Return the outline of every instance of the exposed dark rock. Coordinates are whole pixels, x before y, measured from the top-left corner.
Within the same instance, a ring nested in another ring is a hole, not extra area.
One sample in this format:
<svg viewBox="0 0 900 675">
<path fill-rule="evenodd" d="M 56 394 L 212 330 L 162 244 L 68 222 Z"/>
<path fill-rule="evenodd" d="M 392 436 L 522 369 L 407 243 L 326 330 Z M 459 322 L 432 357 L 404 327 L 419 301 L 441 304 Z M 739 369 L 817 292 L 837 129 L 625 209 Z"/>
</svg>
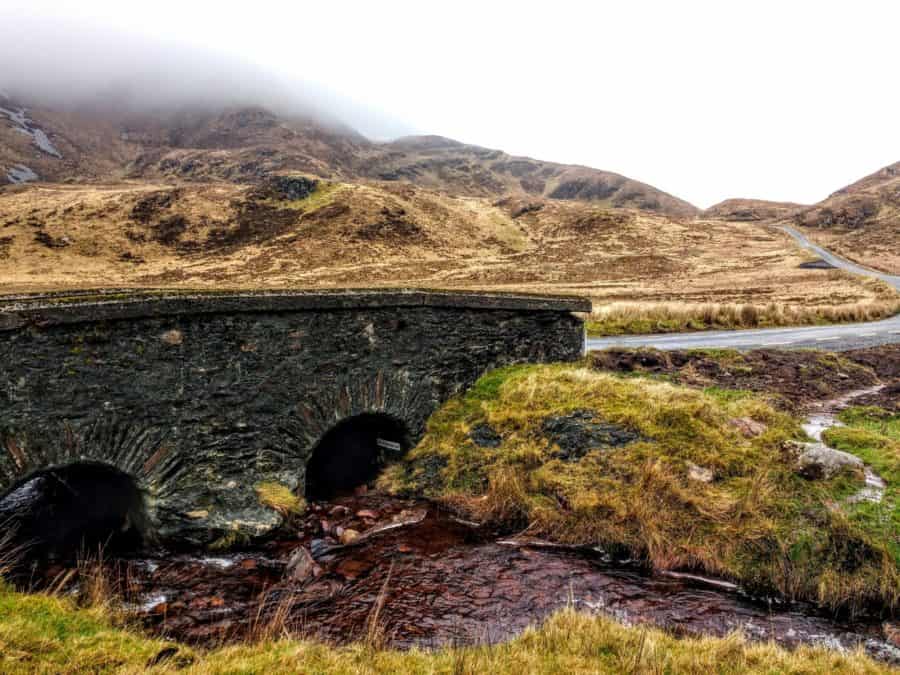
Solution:
<svg viewBox="0 0 900 675">
<path fill-rule="evenodd" d="M 567 461 L 577 461 L 593 449 L 608 449 L 623 446 L 639 439 L 638 434 L 619 425 L 595 420 L 598 414 L 590 410 L 579 410 L 564 416 L 547 417 L 542 424 L 542 431 L 547 438 L 560 448 L 554 456 Z"/>
<path fill-rule="evenodd" d="M 319 185 L 319 181 L 301 176 L 274 176 L 267 179 L 250 193 L 253 199 L 273 199 L 294 201 L 305 199 L 315 192 Z"/>
<path fill-rule="evenodd" d="M 816 260 L 804 262 L 799 265 L 799 268 L 804 269 L 834 269 L 834 265 L 822 259 L 816 259 Z"/>
<path fill-rule="evenodd" d="M 144 224 L 148 224 L 156 218 L 160 212 L 172 206 L 181 195 L 181 190 L 176 189 L 174 190 L 153 192 L 138 200 L 132 209 L 131 214 L 131 219 Z"/>
<path fill-rule="evenodd" d="M 64 235 L 60 237 L 54 237 L 45 231 L 41 230 L 36 232 L 34 237 L 35 241 L 49 248 L 64 248 L 70 246 L 72 242 L 68 236 Z"/>
<path fill-rule="evenodd" d="M 480 447 L 491 448 L 495 448 L 500 446 L 502 442 L 502 438 L 488 423 L 479 423 L 472 427 L 469 434 L 471 440 Z"/>
</svg>

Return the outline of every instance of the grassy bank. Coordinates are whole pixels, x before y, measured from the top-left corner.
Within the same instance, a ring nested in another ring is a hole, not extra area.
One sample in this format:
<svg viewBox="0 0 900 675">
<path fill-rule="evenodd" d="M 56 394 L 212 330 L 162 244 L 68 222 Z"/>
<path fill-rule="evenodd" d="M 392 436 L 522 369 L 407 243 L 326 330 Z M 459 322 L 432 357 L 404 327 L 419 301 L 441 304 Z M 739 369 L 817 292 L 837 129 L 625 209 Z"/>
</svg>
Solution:
<svg viewBox="0 0 900 675">
<path fill-rule="evenodd" d="M 613 376 L 579 365 L 509 367 L 486 375 L 469 392 L 447 403 L 430 421 L 426 435 L 405 464 L 391 467 L 382 478 L 384 486 L 397 491 L 425 492 L 470 516 L 510 531 L 526 529 L 529 533 L 563 542 L 597 545 L 639 557 L 658 569 L 694 569 L 736 580 L 750 588 L 776 591 L 788 597 L 810 599 L 835 608 L 856 609 L 872 604 L 894 609 L 900 600 L 900 571 L 887 530 L 878 530 L 848 516 L 840 502 L 862 485 L 862 475 L 840 474 L 829 480 L 809 481 L 796 475 L 789 441 L 803 436 L 797 419 L 775 409 L 760 394 L 711 388 L 703 391 L 642 378 Z M 547 428 L 570 423 L 607 424 L 636 438 L 621 447 L 591 449 L 578 457 L 567 456 Z M 493 448 L 479 447 L 474 431 L 488 427 L 499 440 Z"/>
<path fill-rule="evenodd" d="M 22 595 L 0 585 L 0 673 L 141 673 L 145 672 L 224 673 L 479 673 L 624 673 L 628 672 L 729 673 L 879 673 L 891 671 L 861 654 L 844 654 L 820 648 L 801 648 L 790 653 L 773 645 L 746 643 L 738 634 L 722 639 L 677 639 L 657 630 L 625 627 L 612 620 L 563 611 L 509 643 L 494 646 L 401 652 L 361 645 L 339 648 L 286 638 L 205 651 L 197 650 L 175 643 L 146 638 L 135 631 L 114 624 L 102 609 L 77 609 L 69 600 L 43 595 Z"/>
<path fill-rule="evenodd" d="M 848 518 L 859 528 L 868 532 L 870 537 L 881 539 L 885 542 L 894 559 L 895 565 L 900 567 L 900 414 L 892 413 L 877 407 L 857 407 L 842 412 L 839 417 L 846 426 L 832 428 L 826 432 L 824 438 L 831 446 L 858 456 L 878 474 L 887 484 L 881 502 L 858 501 L 847 508 Z"/>
<path fill-rule="evenodd" d="M 694 331 L 803 326 L 862 322 L 880 320 L 900 313 L 900 300 L 890 288 L 883 299 L 838 305 L 813 306 L 772 303 L 764 305 L 746 304 L 634 303 L 612 303 L 593 312 L 585 323 L 588 335 L 595 337 L 635 334 L 670 333 Z"/>
</svg>

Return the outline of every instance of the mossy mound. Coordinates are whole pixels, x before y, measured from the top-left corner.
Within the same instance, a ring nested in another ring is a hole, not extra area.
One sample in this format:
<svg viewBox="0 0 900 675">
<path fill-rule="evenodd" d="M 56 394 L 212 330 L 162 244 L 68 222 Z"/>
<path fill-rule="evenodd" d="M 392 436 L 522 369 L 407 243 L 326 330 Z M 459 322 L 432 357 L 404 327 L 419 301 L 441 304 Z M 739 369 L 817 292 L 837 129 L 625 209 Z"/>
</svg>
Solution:
<svg viewBox="0 0 900 675">
<path fill-rule="evenodd" d="M 653 568 L 695 570 L 737 581 L 747 587 L 854 611 L 873 606 L 893 611 L 900 597 L 900 569 L 887 536 L 848 517 L 841 501 L 863 484 L 863 476 L 845 473 L 824 481 L 809 481 L 796 475 L 791 440 L 804 437 L 798 419 L 773 407 L 763 396 L 746 392 L 689 389 L 656 380 L 611 375 L 578 365 L 515 366 L 484 375 L 469 392 L 448 402 L 431 418 L 425 437 L 403 463 L 387 468 L 381 485 L 398 492 L 419 493 L 441 500 L 465 515 L 506 531 L 527 529 L 527 533 L 561 542 L 596 546 L 637 556 Z M 611 447 L 598 442 L 595 447 L 562 453 L 547 429 L 547 419 L 584 417 L 587 410 L 592 416 L 585 424 L 608 425 L 626 432 L 633 441 Z M 488 425 L 501 439 L 495 448 L 478 446 L 471 432 L 480 425 Z"/>
</svg>

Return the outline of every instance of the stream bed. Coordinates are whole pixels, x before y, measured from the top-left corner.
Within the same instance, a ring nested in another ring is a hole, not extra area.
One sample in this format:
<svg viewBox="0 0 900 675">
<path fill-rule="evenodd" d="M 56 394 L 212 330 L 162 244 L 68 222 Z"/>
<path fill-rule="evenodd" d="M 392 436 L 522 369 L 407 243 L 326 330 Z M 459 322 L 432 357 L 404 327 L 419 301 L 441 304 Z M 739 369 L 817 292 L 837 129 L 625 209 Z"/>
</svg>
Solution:
<svg viewBox="0 0 900 675">
<path fill-rule="evenodd" d="M 271 542 L 262 549 L 220 556 L 169 555 L 107 562 L 107 572 L 115 574 L 132 614 L 153 634 L 207 646 L 238 640 L 277 623 L 277 630 L 340 644 L 363 639 L 377 626 L 384 644 L 399 648 L 488 643 L 508 640 L 560 608 L 571 606 L 583 611 L 606 614 L 628 624 L 651 624 L 681 635 L 725 635 L 739 628 L 751 639 L 772 640 L 787 647 L 818 643 L 837 649 L 863 648 L 878 659 L 900 663 L 900 650 L 887 640 L 879 620 L 840 621 L 807 604 L 755 600 L 728 582 L 686 575 L 654 575 L 626 561 L 613 562 L 596 551 L 568 549 L 533 541 L 499 540 L 429 503 L 371 494 L 311 505 L 297 538 Z M 352 545 L 340 545 L 334 534 L 355 527 L 364 532 Z M 300 573 L 289 561 L 299 545 L 311 553 Z"/>
</svg>

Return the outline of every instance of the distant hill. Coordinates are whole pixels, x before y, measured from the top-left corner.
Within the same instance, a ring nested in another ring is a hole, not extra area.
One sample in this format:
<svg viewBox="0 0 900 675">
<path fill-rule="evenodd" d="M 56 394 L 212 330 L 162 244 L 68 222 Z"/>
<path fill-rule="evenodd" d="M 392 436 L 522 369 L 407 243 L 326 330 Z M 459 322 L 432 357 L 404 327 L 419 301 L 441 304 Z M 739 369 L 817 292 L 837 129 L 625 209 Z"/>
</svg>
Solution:
<svg viewBox="0 0 900 675">
<path fill-rule="evenodd" d="M 692 217 L 699 212 L 694 206 L 653 187 L 617 174 L 585 167 L 564 165 L 517 157 L 435 136 L 403 138 L 389 143 L 374 143 L 348 127 L 307 117 L 283 118 L 259 106 L 214 110 L 194 108 L 140 114 L 99 107 L 67 111 L 33 107 L 4 96 L 0 100 L 0 177 L 10 182 L 44 181 L 61 182 L 130 179 L 224 180 L 252 184 L 276 173 L 303 172 L 330 179 L 406 182 L 454 195 L 488 197 L 522 194 L 556 199 L 596 202 L 604 206 L 633 208 L 676 217 Z"/>
<path fill-rule="evenodd" d="M 804 208 L 803 205 L 787 202 L 777 202 L 755 199 L 745 199 L 736 198 L 725 200 L 707 209 L 702 212 L 703 217 L 729 221 L 750 222 L 770 221 L 788 217 Z"/>
</svg>

